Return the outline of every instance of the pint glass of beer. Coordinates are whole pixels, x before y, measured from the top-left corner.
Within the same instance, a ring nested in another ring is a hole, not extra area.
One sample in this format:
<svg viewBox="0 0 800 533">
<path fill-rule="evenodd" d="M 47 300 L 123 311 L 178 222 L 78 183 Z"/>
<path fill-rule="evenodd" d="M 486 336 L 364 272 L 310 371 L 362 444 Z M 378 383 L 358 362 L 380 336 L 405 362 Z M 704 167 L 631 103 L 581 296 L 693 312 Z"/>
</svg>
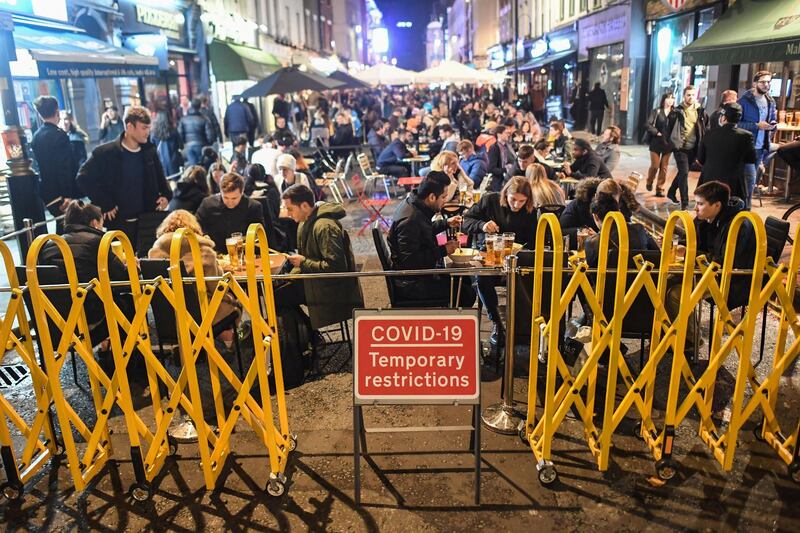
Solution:
<svg viewBox="0 0 800 533">
<path fill-rule="evenodd" d="M 495 236 L 490 234 L 486 234 L 485 238 L 486 252 L 486 257 L 485 261 L 486 265 L 493 265 L 495 256 L 494 255 L 495 240 Z"/>
<path fill-rule="evenodd" d="M 503 258 L 507 256 L 512 255 L 513 251 L 513 245 L 515 241 L 515 233 L 511 232 L 503 233 L 502 236 Z"/>
</svg>

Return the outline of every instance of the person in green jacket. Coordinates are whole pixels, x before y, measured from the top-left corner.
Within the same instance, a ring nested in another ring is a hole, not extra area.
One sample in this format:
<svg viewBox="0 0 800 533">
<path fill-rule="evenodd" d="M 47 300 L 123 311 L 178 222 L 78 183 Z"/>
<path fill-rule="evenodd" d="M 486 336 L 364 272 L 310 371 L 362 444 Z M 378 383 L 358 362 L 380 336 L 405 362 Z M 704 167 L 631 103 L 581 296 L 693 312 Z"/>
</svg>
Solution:
<svg viewBox="0 0 800 533">
<path fill-rule="evenodd" d="M 282 195 L 289 216 L 299 224 L 297 232 L 298 253 L 287 257 L 295 273 L 314 273 L 351 272 L 357 270 L 348 234 L 339 221 L 346 216 L 345 208 L 339 204 L 323 202 L 315 203 L 314 193 L 307 186 L 298 184 L 288 188 Z M 312 327 L 316 330 L 323 327 L 345 321 L 352 317 L 352 310 L 363 306 L 363 298 L 358 278 L 303 279 L 303 291 L 308 308 Z"/>
</svg>

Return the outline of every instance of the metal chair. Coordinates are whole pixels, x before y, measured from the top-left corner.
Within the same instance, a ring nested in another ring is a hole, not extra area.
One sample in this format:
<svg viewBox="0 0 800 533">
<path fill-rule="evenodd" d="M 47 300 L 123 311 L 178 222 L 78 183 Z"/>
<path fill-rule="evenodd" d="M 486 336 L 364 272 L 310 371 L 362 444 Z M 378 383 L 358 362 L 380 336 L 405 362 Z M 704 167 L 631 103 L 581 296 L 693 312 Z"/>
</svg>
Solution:
<svg viewBox="0 0 800 533">
<path fill-rule="evenodd" d="M 375 182 L 381 179 L 385 190 L 387 199 L 392 197 L 389 190 L 389 183 L 391 183 L 391 177 L 387 175 L 374 172 L 372 168 L 367 155 L 363 153 L 357 155 L 357 160 L 362 174 L 365 180 L 365 193 L 371 184 L 374 192 Z"/>
</svg>

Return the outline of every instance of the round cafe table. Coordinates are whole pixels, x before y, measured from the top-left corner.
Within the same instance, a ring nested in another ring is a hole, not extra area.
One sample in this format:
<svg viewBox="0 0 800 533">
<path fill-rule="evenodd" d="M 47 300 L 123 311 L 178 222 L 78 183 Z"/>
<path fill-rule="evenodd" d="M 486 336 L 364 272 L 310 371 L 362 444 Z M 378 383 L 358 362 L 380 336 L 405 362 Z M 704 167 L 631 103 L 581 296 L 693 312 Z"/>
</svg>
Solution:
<svg viewBox="0 0 800 533">
<path fill-rule="evenodd" d="M 411 166 L 411 172 L 414 176 L 418 175 L 419 168 L 421 164 L 429 162 L 431 158 L 427 155 L 419 155 L 411 157 L 400 160 L 405 163 L 409 163 Z"/>
</svg>

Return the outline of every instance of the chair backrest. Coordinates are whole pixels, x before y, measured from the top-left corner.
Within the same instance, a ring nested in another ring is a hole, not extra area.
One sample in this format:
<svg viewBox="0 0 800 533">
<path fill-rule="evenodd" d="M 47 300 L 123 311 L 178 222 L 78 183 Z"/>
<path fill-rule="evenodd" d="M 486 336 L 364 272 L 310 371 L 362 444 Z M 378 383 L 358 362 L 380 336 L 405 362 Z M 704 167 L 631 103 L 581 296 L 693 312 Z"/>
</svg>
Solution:
<svg viewBox="0 0 800 533">
<path fill-rule="evenodd" d="M 622 332 L 622 337 L 638 337 L 642 335 L 649 336 L 652 330 L 654 312 L 654 306 L 646 290 L 642 288 L 623 319 Z M 635 263 L 633 258 L 637 255 L 641 255 L 645 261 L 653 263 L 656 267 L 650 272 L 654 283 L 658 284 L 658 267 L 660 263 L 661 251 L 653 251 L 631 250 L 629 258 L 628 272 L 626 282 L 626 290 L 631 286 L 638 272 L 635 268 Z M 615 290 L 617 279 L 617 272 L 611 272 L 607 274 L 604 289 L 603 312 L 608 320 L 612 316 L 615 302 Z M 609 268 L 615 268 L 618 260 L 618 250 L 612 249 L 609 253 L 609 258 L 608 262 Z"/>
<path fill-rule="evenodd" d="M 764 220 L 767 238 L 767 255 L 773 259 L 775 263 L 779 262 L 788 238 L 790 230 L 790 224 L 789 222 L 770 215 Z"/>
<path fill-rule="evenodd" d="M 380 261 L 383 271 L 387 272 L 392 270 L 391 256 L 381 228 L 380 221 L 376 221 L 372 228 L 373 241 L 376 249 L 376 252 Z M 394 286 L 390 277 L 384 277 L 389 295 L 390 303 L 394 306 L 395 301 L 394 292 Z"/>
<path fill-rule="evenodd" d="M 547 204 L 537 207 L 537 216 L 540 217 L 544 214 L 548 213 L 552 213 L 556 215 L 556 217 L 560 217 L 564 210 L 566 206 L 562 205 L 554 204 Z"/>
<path fill-rule="evenodd" d="M 169 303 L 160 291 L 156 290 L 151 303 L 158 339 L 163 344 L 178 343 L 178 334 L 174 307 Z M 140 269 L 144 279 L 150 280 L 162 276 L 169 281 L 169 259 L 140 259 Z M 198 296 L 193 282 L 185 282 L 184 289 L 187 308 L 191 316 L 199 323 L 200 315 Z M 181 262 L 181 269 L 184 276 L 188 276 L 185 267 Z"/>
<path fill-rule="evenodd" d="M 61 316 L 66 320 L 72 307 L 72 298 L 69 290 L 49 290 L 44 293 Z M 50 285 L 63 284 L 67 282 L 59 267 L 52 265 L 40 265 L 36 267 L 38 280 L 40 285 Z M 40 343 L 39 330 L 39 325 L 36 320 L 30 291 L 24 291 L 23 300 L 33 327 L 37 332 L 37 343 Z M 62 332 L 48 316 L 47 324 L 54 349 L 61 340 Z M 20 286 L 28 284 L 26 266 L 19 265 L 15 267 Z"/>
<path fill-rule="evenodd" d="M 357 160 L 360 168 L 364 176 L 365 177 L 369 177 L 373 175 L 373 173 L 368 158 L 365 154 L 361 153 L 357 155 Z"/>
</svg>

